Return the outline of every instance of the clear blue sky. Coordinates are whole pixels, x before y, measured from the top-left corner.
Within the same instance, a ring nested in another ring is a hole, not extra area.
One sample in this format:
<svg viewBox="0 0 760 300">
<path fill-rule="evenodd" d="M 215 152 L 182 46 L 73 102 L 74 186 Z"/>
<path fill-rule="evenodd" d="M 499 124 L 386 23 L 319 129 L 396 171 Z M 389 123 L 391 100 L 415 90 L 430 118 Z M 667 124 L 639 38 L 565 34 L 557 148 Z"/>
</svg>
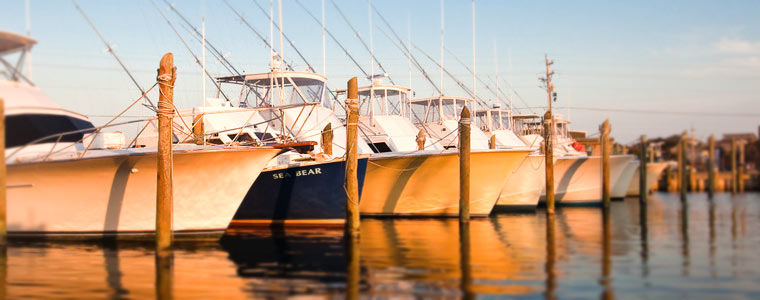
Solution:
<svg viewBox="0 0 760 300">
<path fill-rule="evenodd" d="M 514 1 L 476 0 L 478 75 L 494 78 L 497 68 L 501 78 L 509 79 L 522 100 L 514 99 L 514 106 L 524 112 L 531 112 L 524 106 L 545 107 L 546 97 L 537 80 L 544 70 L 543 59 L 545 53 L 555 60 L 555 83 L 559 97 L 554 111 L 570 115 L 572 128 L 594 132 L 605 118 L 610 118 L 617 141 L 628 143 L 644 133 L 651 137 L 673 134 L 693 127 L 698 137 L 705 138 L 709 133 L 756 132 L 760 122 L 760 55 L 760 1 Z M 98 115 L 114 115 L 139 94 L 70 1 L 31 0 L 31 35 L 40 42 L 33 53 L 33 80 L 63 106 L 92 116 L 96 124 L 106 121 Z M 200 69 L 149 1 L 100 1 L 80 0 L 79 3 L 142 84 L 149 87 L 155 80 L 155 70 L 162 53 L 174 52 L 180 72 L 176 87 L 177 105 L 184 107 L 200 104 Z M 206 0 L 207 38 L 241 70 L 252 73 L 267 71 L 268 49 L 221 1 Z M 411 32 L 412 41 L 439 60 L 440 1 L 377 1 L 373 2 L 404 38 Z M 284 29 L 314 66 L 321 73 L 321 29 L 294 0 L 283 0 Z M 472 58 L 471 1 L 445 1 L 446 46 L 470 66 Z M 388 30 L 374 15 L 374 52 L 397 84 L 409 85 L 407 59 L 381 32 Z M 331 88 L 343 88 L 347 79 L 362 74 L 328 37 L 327 50 L 327 74 Z M 327 26 L 366 69 L 370 69 L 370 57 L 327 0 Z M 24 1 L 3 1 L 0 13 L 0 29 L 21 33 L 25 32 Z M 361 35 L 369 42 L 368 2 L 336 0 Z M 268 37 L 269 21 L 251 1 L 230 1 L 258 31 Z M 175 6 L 193 22 L 200 26 L 203 1 L 176 1 Z M 444 65 L 467 85 L 472 85 L 472 76 L 447 52 Z M 412 70 L 412 85 L 418 96 L 430 96 L 434 91 L 417 70 Z M 438 83 L 439 70 L 419 52 L 414 52 L 434 81 Z M 448 77 L 443 91 L 450 95 L 465 95 Z M 215 75 L 230 75 L 209 56 L 209 70 Z M 296 70 L 306 68 L 286 43 L 285 59 L 295 59 Z M 320 15 L 320 1 L 301 0 L 316 16 Z M 197 54 L 201 46 L 183 29 L 179 29 Z M 662 114 L 639 112 L 621 112 L 616 110 L 688 112 L 684 114 Z M 477 92 L 484 98 L 495 98 L 480 84 Z M 180 21 L 159 3 L 178 27 Z M 267 9 L 270 1 L 258 0 Z"/>
</svg>

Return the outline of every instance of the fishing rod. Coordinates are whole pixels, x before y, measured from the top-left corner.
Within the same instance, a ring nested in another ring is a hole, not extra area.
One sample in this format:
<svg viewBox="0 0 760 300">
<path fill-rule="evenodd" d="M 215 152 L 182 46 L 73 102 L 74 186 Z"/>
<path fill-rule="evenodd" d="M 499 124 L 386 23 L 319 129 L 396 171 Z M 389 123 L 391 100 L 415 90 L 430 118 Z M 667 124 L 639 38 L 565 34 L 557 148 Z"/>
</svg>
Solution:
<svg viewBox="0 0 760 300">
<path fill-rule="evenodd" d="M 258 38 L 262 40 L 262 41 L 273 53 L 277 54 L 277 57 L 285 63 L 286 69 L 293 70 L 292 64 L 287 63 L 282 57 L 272 46 L 265 37 L 250 24 L 238 11 L 231 6 L 227 0 L 224 0 L 225 3 L 239 18 Z"/>
<path fill-rule="evenodd" d="M 107 47 L 107 51 L 112 55 L 121 67 L 127 74 L 131 80 L 141 93 L 144 97 L 149 103 L 151 105 L 141 104 L 148 108 L 154 112 L 158 112 L 156 107 L 146 94 L 144 89 L 142 87 L 116 54 L 113 50 L 113 48 L 105 39 L 97 29 L 94 24 L 85 13 L 75 0 L 72 0 L 72 2 L 83 17 L 88 23 L 93 30 L 99 38 L 105 45 Z"/>
<path fill-rule="evenodd" d="M 332 5 L 333 5 L 339 14 L 349 27 L 354 33 L 354 34 L 359 40 L 364 47 L 370 54 L 370 55 L 380 68 L 384 74 L 389 74 L 382 65 L 379 61 L 374 54 L 372 50 L 366 43 L 357 30 L 353 26 L 342 11 L 337 5 L 334 0 L 331 0 Z M 389 80 L 391 84 L 395 85 L 395 84 L 389 75 L 385 75 Z"/>
<path fill-rule="evenodd" d="M 207 48 L 213 52 L 217 57 L 225 68 L 233 75 L 242 76 L 242 75 L 225 57 L 222 53 L 207 40 L 203 34 L 199 32 L 197 28 L 191 23 L 175 8 L 173 4 L 169 3 L 168 0 L 163 0 L 170 10 L 171 10 L 184 22 L 186 26 L 190 28 L 195 35 L 205 41 Z"/>
<path fill-rule="evenodd" d="M 203 63 L 201 61 L 197 56 L 191 49 L 174 26 L 167 17 L 160 9 L 154 0 L 151 0 L 151 2 L 155 8 L 173 31 L 185 47 L 190 54 L 195 58 L 195 62 L 200 66 L 203 67 Z M 221 87 L 214 77 L 204 68 L 203 71 L 208 78 L 212 81 L 217 89 L 224 98 L 225 100 L 230 101 L 230 100 L 222 90 Z"/>
<path fill-rule="evenodd" d="M 471 97 L 481 105 L 487 108 L 486 102 L 481 99 L 475 97 L 473 91 L 468 88 L 464 83 L 460 81 L 451 73 L 447 69 L 442 67 L 438 62 L 423 50 L 416 45 L 417 44 L 412 44 L 413 47 L 422 53 L 437 66 L 448 76 L 457 83 L 458 86 L 463 90 Z"/>
<path fill-rule="evenodd" d="M 506 105 L 508 104 L 501 98 L 499 96 L 498 92 L 493 90 L 481 77 L 477 76 L 474 72 L 467 64 L 462 61 L 451 51 L 448 48 L 444 47 L 445 51 L 448 53 L 458 62 L 471 74 L 482 84 L 491 92 L 502 102 Z"/>
<path fill-rule="evenodd" d="M 370 4 L 370 5 L 374 12 L 378 15 L 394 36 L 396 39 L 396 41 L 392 38 L 386 33 L 382 30 L 379 30 L 400 49 L 404 55 L 408 57 L 423 76 L 439 94 L 442 94 L 442 90 L 434 83 L 422 66 L 393 28 L 390 24 L 385 18 L 374 6 L 375 5 Z"/>
<path fill-rule="evenodd" d="M 325 27 L 325 31 L 331 38 L 335 42 L 336 42 L 343 51 L 350 59 L 359 70 L 363 73 L 366 78 L 370 77 L 369 75 L 354 58 L 336 37 Z M 322 22 L 315 16 L 298 0 L 295 1 L 306 11 L 312 18 L 317 23 L 322 27 Z"/>
</svg>

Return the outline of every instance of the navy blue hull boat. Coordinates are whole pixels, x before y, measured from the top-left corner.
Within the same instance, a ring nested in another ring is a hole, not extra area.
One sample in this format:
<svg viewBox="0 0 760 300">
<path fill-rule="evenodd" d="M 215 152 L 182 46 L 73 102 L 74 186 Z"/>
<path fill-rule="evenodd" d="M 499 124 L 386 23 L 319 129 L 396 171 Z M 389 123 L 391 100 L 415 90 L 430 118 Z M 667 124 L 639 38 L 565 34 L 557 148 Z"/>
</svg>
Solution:
<svg viewBox="0 0 760 300">
<path fill-rule="evenodd" d="M 281 226 L 319 226 L 342 225 L 345 221 L 345 205 L 346 199 L 344 187 L 345 169 L 345 160 L 331 160 L 333 161 L 306 163 L 301 165 L 284 168 L 265 169 L 252 185 L 235 215 L 230 226 L 234 228 L 266 225 Z M 368 158 L 359 157 L 357 172 L 360 194 L 362 189 Z"/>
</svg>

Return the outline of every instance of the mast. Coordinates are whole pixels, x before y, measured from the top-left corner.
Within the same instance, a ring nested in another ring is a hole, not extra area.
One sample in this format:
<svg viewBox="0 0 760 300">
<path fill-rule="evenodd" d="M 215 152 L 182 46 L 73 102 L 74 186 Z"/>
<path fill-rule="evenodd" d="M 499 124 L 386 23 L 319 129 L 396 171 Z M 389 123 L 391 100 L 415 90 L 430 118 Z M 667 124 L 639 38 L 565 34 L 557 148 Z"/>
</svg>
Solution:
<svg viewBox="0 0 760 300">
<path fill-rule="evenodd" d="M 30 0 L 26 0 L 25 5 L 26 35 L 31 38 L 31 28 L 30 5 Z M 28 48 L 26 52 L 27 72 L 27 77 L 29 81 L 33 81 L 32 74 L 33 76 L 32 67 L 32 57 L 31 48 Z"/>
<path fill-rule="evenodd" d="M 476 34 L 475 11 L 475 0 L 471 0 L 472 6 L 472 56 L 473 76 L 472 81 L 473 79 L 473 98 L 477 100 L 477 93 L 476 70 Z M 476 124 L 477 122 L 477 118 L 475 118 Z"/>
<path fill-rule="evenodd" d="M 284 74 L 282 70 L 282 62 L 284 63 L 283 42 L 283 33 L 282 12 L 282 0 L 278 0 L 278 15 L 279 31 L 280 57 L 282 61 L 279 65 L 280 79 L 280 101 L 282 102 L 284 98 L 284 91 L 285 85 L 284 78 Z"/>
<path fill-rule="evenodd" d="M 441 35 L 440 54 L 441 59 L 440 70 L 440 77 L 439 81 L 440 85 L 440 96 L 443 96 L 443 77 L 444 55 L 443 49 L 444 43 L 444 0 L 440 0 L 441 18 Z M 439 106 L 441 105 L 439 102 Z"/>
<path fill-rule="evenodd" d="M 322 65 L 323 67 L 322 72 L 324 76 L 327 76 L 326 69 L 326 44 L 325 23 L 325 0 L 322 0 L 321 3 L 322 34 Z"/>
<path fill-rule="evenodd" d="M 206 81 L 204 77 L 206 70 L 206 49 L 205 26 L 205 0 L 202 3 L 202 20 L 201 24 L 202 40 L 202 50 L 201 54 L 202 58 L 202 72 L 201 76 L 202 86 L 202 98 L 201 104 L 205 106 L 206 98 Z"/>
</svg>

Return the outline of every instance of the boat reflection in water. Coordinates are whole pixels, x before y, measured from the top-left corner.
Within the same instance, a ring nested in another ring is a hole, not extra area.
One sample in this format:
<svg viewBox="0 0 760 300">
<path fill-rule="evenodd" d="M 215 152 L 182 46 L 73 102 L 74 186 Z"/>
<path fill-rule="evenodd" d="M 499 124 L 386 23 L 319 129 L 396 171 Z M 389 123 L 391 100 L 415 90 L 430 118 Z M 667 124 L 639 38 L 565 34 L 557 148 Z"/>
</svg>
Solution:
<svg viewBox="0 0 760 300">
<path fill-rule="evenodd" d="M 759 293 L 757 270 L 760 266 L 754 251 L 760 243 L 756 228 L 759 221 L 760 195 L 752 194 L 732 197 L 728 194 L 718 194 L 710 203 L 703 194 L 690 194 L 686 210 L 676 195 L 656 193 L 648 203 L 646 210 L 638 210 L 638 198 L 612 203 L 607 224 L 599 208 L 573 207 L 558 209 L 551 226 L 547 228 L 545 213 L 503 214 L 473 220 L 462 228 L 457 219 L 362 219 L 359 244 L 351 254 L 342 230 L 276 228 L 229 232 L 221 241 L 178 243 L 168 260 L 156 259 L 152 243 L 142 244 L 23 243 L 15 241 L 8 248 L 7 258 L 0 256 L 0 283 L 5 282 L 6 289 L 0 289 L 1 298 L 148 298 L 169 294 L 177 298 L 281 298 L 293 296 L 344 298 L 347 291 L 358 291 L 360 296 L 386 298 L 553 297 L 583 298 L 640 297 L 649 298 L 722 296 L 748 298 Z M 350 254 L 358 255 L 358 265 L 349 263 Z M 689 215 L 688 224 L 679 219 L 683 215 Z"/>
</svg>

